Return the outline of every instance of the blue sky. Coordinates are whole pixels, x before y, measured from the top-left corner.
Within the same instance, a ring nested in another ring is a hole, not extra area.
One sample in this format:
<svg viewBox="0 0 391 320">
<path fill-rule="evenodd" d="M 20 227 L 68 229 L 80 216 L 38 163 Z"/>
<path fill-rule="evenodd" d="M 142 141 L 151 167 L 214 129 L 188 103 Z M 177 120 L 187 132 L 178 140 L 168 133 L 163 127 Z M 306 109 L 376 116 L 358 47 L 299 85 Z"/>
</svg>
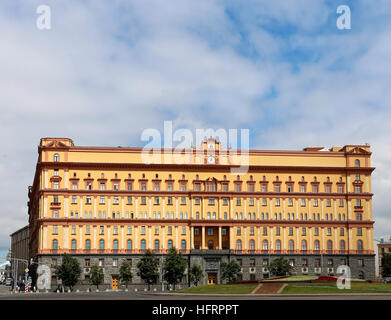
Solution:
<svg viewBox="0 0 391 320">
<path fill-rule="evenodd" d="M 44 1 L 51 9 L 52 30 L 37 30 L 36 25 L 36 9 L 42 1 L 4 1 L 0 2 L 0 35 L 1 39 L 0 62 L 0 132 L 2 137 L 0 159 L 0 220 L 0 249 L 8 249 L 10 233 L 27 224 L 27 187 L 32 184 L 37 156 L 37 146 L 41 137 L 53 136 L 70 137 L 78 145 L 119 146 L 143 146 L 140 133 L 147 128 L 163 129 L 163 120 L 172 120 L 175 128 L 226 128 L 250 128 L 250 147 L 260 149 L 301 149 L 307 146 L 335 146 L 370 143 L 373 152 L 372 165 L 376 167 L 373 177 L 375 238 L 391 236 L 391 226 L 387 198 L 391 186 L 390 107 L 391 59 L 391 4 L 390 0 L 322 1 L 299 0 L 185 1 L 181 0 L 159 1 L 75 1 Z M 336 26 L 337 8 L 340 4 L 350 5 L 352 30 L 338 30 Z"/>
</svg>

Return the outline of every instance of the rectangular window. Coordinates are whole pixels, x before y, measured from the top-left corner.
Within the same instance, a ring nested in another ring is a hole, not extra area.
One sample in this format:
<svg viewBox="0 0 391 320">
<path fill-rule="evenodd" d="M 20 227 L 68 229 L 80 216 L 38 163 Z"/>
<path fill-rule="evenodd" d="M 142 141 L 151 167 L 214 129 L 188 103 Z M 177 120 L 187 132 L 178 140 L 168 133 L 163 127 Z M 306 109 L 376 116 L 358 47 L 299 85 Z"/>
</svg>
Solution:
<svg viewBox="0 0 391 320">
<path fill-rule="evenodd" d="M 145 226 L 141 226 L 141 230 L 140 233 L 141 235 L 145 235 L 146 233 L 146 227 Z"/>
<path fill-rule="evenodd" d="M 314 207 L 318 207 L 319 204 L 318 199 L 314 199 Z"/>
<path fill-rule="evenodd" d="M 241 198 L 236 198 L 236 204 L 237 206 L 241 206 Z"/>
<path fill-rule="evenodd" d="M 131 235 L 132 233 L 132 228 L 133 227 L 129 226 L 127 228 L 127 235 Z"/>
<path fill-rule="evenodd" d="M 318 193 L 318 185 L 314 185 L 313 187 L 313 191 L 314 193 Z"/>
<path fill-rule="evenodd" d="M 360 227 L 361 228 L 357 228 L 357 236 L 362 236 L 362 228 Z"/>
<path fill-rule="evenodd" d="M 344 207 L 344 200 L 343 199 L 339 199 L 339 207 Z"/>
<path fill-rule="evenodd" d="M 103 191 L 105 190 L 105 183 L 100 183 L 100 190 Z"/>
<path fill-rule="evenodd" d="M 254 184 L 250 183 L 252 184 L 249 184 L 249 192 L 254 192 Z"/>
<path fill-rule="evenodd" d="M 100 230 L 99 234 L 102 235 L 104 235 L 104 226 L 100 226 Z"/>
<path fill-rule="evenodd" d="M 181 197 L 181 205 L 185 205 L 186 203 L 186 197 Z"/>
<path fill-rule="evenodd" d="M 167 233 L 168 235 L 172 235 L 172 226 L 168 226 Z"/>
<path fill-rule="evenodd" d="M 223 184 L 222 187 L 223 192 L 228 192 L 228 185 L 227 184 Z"/>
<path fill-rule="evenodd" d="M 343 193 L 344 189 L 344 187 L 340 185 L 339 187 L 338 185 L 338 191 L 339 193 Z"/>
<path fill-rule="evenodd" d="M 263 206 L 267 206 L 267 198 L 262 198 L 262 204 Z"/>
<path fill-rule="evenodd" d="M 128 191 L 132 191 L 133 187 L 132 189 L 133 184 L 131 183 L 127 183 L 127 189 Z"/>
<path fill-rule="evenodd" d="M 267 185 L 266 184 L 262 184 L 262 192 L 267 192 Z"/>
<path fill-rule="evenodd" d="M 293 206 L 293 199 L 292 198 L 288 198 L 288 206 L 291 206 L 289 207 Z"/>
<path fill-rule="evenodd" d="M 141 186 L 141 191 L 146 191 L 146 183 L 142 183 Z"/>
<path fill-rule="evenodd" d="M 280 206 L 280 198 L 276 198 L 276 206 Z"/>
<path fill-rule="evenodd" d="M 77 190 L 77 182 L 72 182 L 72 190 Z"/>
<path fill-rule="evenodd" d="M 314 229 L 314 235 L 317 236 L 319 235 L 319 229 L 320 228 L 316 227 Z"/>
<path fill-rule="evenodd" d="M 53 225 L 52 234 L 57 235 L 58 233 L 58 226 L 57 225 Z"/>
<path fill-rule="evenodd" d="M 155 183 L 154 186 L 154 191 L 159 191 L 160 189 L 160 184 L 159 183 Z"/>
<path fill-rule="evenodd" d="M 100 204 L 105 204 L 105 197 L 104 196 L 100 196 Z"/>
<path fill-rule="evenodd" d="M 331 228 L 327 228 L 327 235 L 330 236 L 332 235 L 332 231 Z"/>
<path fill-rule="evenodd" d="M 186 235 L 186 226 L 182 226 L 182 230 L 181 234 L 184 235 Z"/>
<path fill-rule="evenodd" d="M 159 197 L 154 197 L 154 205 L 159 205 Z"/>
<path fill-rule="evenodd" d="M 208 204 L 210 205 L 214 205 L 215 204 L 215 200 L 216 199 L 212 198 L 207 199 L 209 200 Z"/>
<path fill-rule="evenodd" d="M 119 197 L 118 196 L 114 196 L 113 204 L 119 204 Z"/>
<path fill-rule="evenodd" d="M 235 191 L 237 192 L 241 192 L 241 186 L 238 182 L 235 186 Z"/>
<path fill-rule="evenodd" d="M 195 205 L 200 205 L 200 199 L 201 198 L 197 197 L 195 199 Z"/>
<path fill-rule="evenodd" d="M 147 197 L 143 196 L 141 198 L 141 205 L 146 205 L 146 198 Z"/>
<path fill-rule="evenodd" d="M 275 187 L 275 192 L 280 192 L 280 184 L 276 184 Z"/>
<path fill-rule="evenodd" d="M 224 206 L 228 205 L 228 198 L 223 198 L 223 204 Z"/>
<path fill-rule="evenodd" d="M 306 206 L 306 199 L 301 199 L 301 206 Z"/>
<path fill-rule="evenodd" d="M 237 235 L 240 236 L 241 234 L 241 227 L 237 227 Z"/>
<path fill-rule="evenodd" d="M 128 205 L 132 205 L 132 198 L 133 197 L 129 196 L 127 198 L 127 203 Z"/>
<path fill-rule="evenodd" d="M 267 236 L 267 227 L 263 227 L 263 236 Z"/>
<path fill-rule="evenodd" d="M 254 198 L 249 198 L 249 206 L 254 206 Z"/>
<path fill-rule="evenodd" d="M 330 185 L 326 185 L 326 193 L 331 193 L 331 186 Z"/>
<path fill-rule="evenodd" d="M 289 236 L 293 236 L 293 227 L 289 227 Z"/>
<path fill-rule="evenodd" d="M 118 226 L 114 226 L 113 229 L 113 235 L 118 235 Z"/>
</svg>

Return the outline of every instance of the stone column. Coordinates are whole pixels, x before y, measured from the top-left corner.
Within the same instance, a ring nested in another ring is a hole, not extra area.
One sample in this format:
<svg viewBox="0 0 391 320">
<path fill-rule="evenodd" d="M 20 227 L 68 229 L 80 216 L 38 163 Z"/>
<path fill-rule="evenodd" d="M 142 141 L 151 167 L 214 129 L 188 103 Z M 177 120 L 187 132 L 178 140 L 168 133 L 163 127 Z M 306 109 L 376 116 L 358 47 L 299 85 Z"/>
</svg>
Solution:
<svg viewBox="0 0 391 320">
<path fill-rule="evenodd" d="M 218 244 L 218 249 L 221 250 L 222 248 L 222 234 L 221 229 L 222 229 L 220 225 L 218 228 L 218 239 L 219 237 Z"/>
<path fill-rule="evenodd" d="M 193 250 L 194 248 L 194 228 L 192 225 L 190 228 L 190 249 Z"/>
<path fill-rule="evenodd" d="M 202 244 L 201 249 L 205 249 L 205 226 L 202 226 Z"/>
</svg>

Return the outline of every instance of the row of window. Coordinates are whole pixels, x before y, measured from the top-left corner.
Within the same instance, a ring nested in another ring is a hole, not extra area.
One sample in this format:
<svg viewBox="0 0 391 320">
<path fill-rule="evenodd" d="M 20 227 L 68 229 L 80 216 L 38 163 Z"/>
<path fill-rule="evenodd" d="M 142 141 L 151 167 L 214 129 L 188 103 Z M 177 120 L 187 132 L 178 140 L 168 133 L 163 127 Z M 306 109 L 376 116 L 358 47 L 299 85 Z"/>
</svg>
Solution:
<svg viewBox="0 0 391 320">
<path fill-rule="evenodd" d="M 295 251 L 295 244 L 294 240 L 289 240 L 288 245 L 288 251 Z M 308 249 L 307 244 L 307 240 L 302 240 L 301 245 L 301 251 L 307 251 Z M 281 251 L 281 240 L 277 239 L 275 243 L 275 251 Z M 262 250 L 269 250 L 269 244 L 268 240 L 263 240 L 262 245 Z M 320 248 L 320 241 L 315 239 L 314 244 L 314 250 L 319 252 Z M 362 251 L 363 249 L 363 240 L 357 240 L 357 250 Z M 236 242 L 236 250 L 242 250 L 242 240 L 238 239 Z M 249 250 L 255 250 L 255 240 L 251 239 L 249 242 Z M 345 244 L 345 240 L 340 240 L 339 245 L 339 250 L 346 250 Z M 328 239 L 327 244 L 327 250 L 333 250 L 333 241 Z"/>
<path fill-rule="evenodd" d="M 87 250 L 91 250 L 91 241 L 92 240 L 89 239 L 85 240 L 85 245 L 84 249 Z M 160 246 L 160 241 L 161 240 L 158 239 L 154 240 L 154 249 L 157 250 L 162 249 Z M 58 246 L 58 240 L 53 238 L 52 243 L 52 249 L 56 250 L 59 249 Z M 73 250 L 77 250 L 77 240 L 72 238 L 71 243 L 71 249 Z M 104 251 L 105 247 L 105 240 L 100 238 L 99 243 L 99 249 Z M 140 248 L 141 250 L 145 250 L 147 249 L 146 245 L 146 241 L 145 239 L 141 239 L 140 244 Z M 112 249 L 114 250 L 118 250 L 119 248 L 119 242 L 117 239 L 113 240 L 113 245 Z M 126 249 L 128 250 L 132 250 L 133 248 L 131 239 L 128 239 L 126 243 Z M 182 250 L 186 250 L 187 248 L 186 244 L 186 240 L 181 240 L 181 248 Z M 167 241 L 167 248 L 169 249 L 173 248 L 173 239 L 172 241 L 171 239 Z"/>
<path fill-rule="evenodd" d="M 289 193 L 293 193 L 294 189 L 293 185 L 287 184 L 286 189 L 282 191 L 280 183 L 275 183 L 274 186 L 273 191 L 277 193 L 285 192 Z M 147 183 L 140 183 L 139 191 L 143 191 L 161 191 L 160 183 L 154 183 L 152 190 L 147 189 Z M 209 183 L 202 191 L 211 192 L 217 192 L 218 190 L 217 185 Z M 324 190 L 325 193 L 333 193 L 332 184 L 326 184 Z M 201 192 L 201 183 L 194 183 L 194 189 L 189 191 Z M 255 192 L 255 184 L 249 183 L 246 192 Z M 260 192 L 270 192 L 266 183 L 261 184 Z M 112 184 L 112 191 L 120 191 L 120 184 L 116 182 Z M 108 191 L 106 183 L 99 183 L 99 191 Z M 306 185 L 302 184 L 299 189 L 300 193 L 304 193 L 309 192 Z M 179 191 L 184 192 L 188 191 L 186 183 L 181 183 L 180 186 Z M 73 180 L 71 190 L 79 190 L 79 183 Z M 358 185 L 354 184 L 354 191 L 357 193 L 361 193 L 362 184 Z M 52 185 L 52 189 L 60 189 L 60 181 L 54 181 Z M 93 190 L 92 182 L 85 182 L 85 190 Z M 319 185 L 312 185 L 311 193 L 319 193 Z M 241 184 L 236 183 L 234 190 L 236 192 L 243 192 Z M 173 183 L 167 183 L 166 191 L 174 191 Z M 221 188 L 221 192 L 229 192 L 228 184 L 223 184 Z M 127 183 L 126 191 L 131 191 L 135 190 L 132 183 Z M 344 185 L 338 185 L 337 190 L 338 193 L 344 193 Z M 355 183 L 360 180 L 360 175 L 357 173 Z"/>
<path fill-rule="evenodd" d="M 294 240 L 288 240 L 288 251 L 295 251 L 295 244 Z M 281 240 L 277 239 L 275 243 L 275 251 L 282 251 Z M 308 251 L 307 240 L 301 240 L 301 251 Z M 269 240 L 263 240 L 262 245 L 262 250 L 266 251 L 269 250 Z M 146 250 L 147 248 L 145 239 L 140 239 L 140 250 Z M 362 240 L 357 240 L 356 244 L 358 252 L 363 250 L 363 244 Z M 320 241 L 315 239 L 314 244 L 314 251 L 320 251 Z M 116 238 L 113 242 L 112 250 L 119 250 L 119 242 Z M 76 251 L 77 247 L 77 240 L 72 238 L 71 243 L 71 249 Z M 99 243 L 99 249 L 104 251 L 105 247 L 105 240 L 100 238 Z M 154 239 L 154 249 L 157 250 L 161 249 L 159 239 Z M 251 239 L 249 242 L 249 250 L 256 250 L 255 245 L 255 240 Z M 333 248 L 333 241 L 328 239 L 327 244 L 327 250 L 332 252 Z M 85 240 L 85 245 L 84 249 L 91 250 L 91 239 Z M 346 250 L 345 240 L 340 240 L 339 245 L 339 250 Z M 128 239 L 126 243 L 126 249 L 131 250 L 133 249 L 132 240 Z M 52 243 L 52 249 L 57 250 L 58 248 L 58 240 L 53 238 Z M 238 239 L 236 242 L 236 250 L 242 250 L 242 240 Z M 186 240 L 182 239 L 181 242 L 181 249 L 186 251 Z M 173 240 L 167 240 L 167 248 L 169 249 L 173 248 Z M 213 244 L 213 240 L 209 240 L 208 245 L 210 249 L 214 248 Z M 270 250 L 271 248 L 271 241 L 270 243 Z"/>
<path fill-rule="evenodd" d="M 298 201 L 300 200 L 300 206 L 304 207 L 311 204 L 311 200 L 312 200 L 312 207 L 319 207 L 319 202 L 322 202 L 322 200 L 315 198 L 315 199 L 310 199 L 302 198 L 296 200 Z M 280 207 L 283 199 L 279 198 L 268 199 L 269 198 L 260 198 L 262 206 L 268 206 L 268 200 L 271 201 L 274 199 L 275 206 Z M 112 205 L 120 205 L 120 196 L 113 196 L 112 199 L 113 200 Z M 153 196 L 153 205 L 160 205 L 160 199 L 165 197 Z M 218 201 L 218 198 L 208 197 L 208 205 L 216 205 L 216 201 Z M 92 205 L 92 196 L 85 196 L 85 205 Z M 126 196 L 126 205 L 132 205 L 134 204 L 132 196 Z M 147 196 L 140 196 L 140 205 L 147 205 Z M 182 196 L 181 195 L 179 205 L 186 205 L 188 197 Z M 98 204 L 102 205 L 106 204 L 106 197 L 107 196 L 100 196 Z M 223 206 L 228 206 L 230 198 L 223 197 L 221 200 Z M 166 204 L 169 205 L 174 205 L 174 197 L 168 196 Z M 295 199 L 291 198 L 287 198 L 287 202 L 288 207 L 293 207 Z M 74 195 L 71 198 L 71 204 L 78 204 L 78 196 Z M 194 205 L 201 205 L 201 197 L 194 197 Z M 248 198 L 248 206 L 255 206 L 255 198 Z M 363 205 L 361 199 L 355 199 L 355 206 L 360 207 Z M 332 207 L 332 199 L 325 199 L 326 207 Z M 53 195 L 53 203 L 57 204 L 60 203 L 58 195 Z M 242 198 L 236 198 L 236 206 L 242 206 Z M 344 207 L 344 199 L 339 199 L 339 207 Z M 112 197 L 107 197 L 109 200 Z M 82 198 L 80 195 L 80 201 Z"/>
<path fill-rule="evenodd" d="M 306 213 L 301 213 L 297 215 L 288 212 L 286 215 L 286 220 L 291 221 L 297 220 L 304 221 L 310 220 L 310 215 Z M 113 211 L 111 216 L 107 214 L 105 210 L 98 210 L 98 219 L 104 219 L 109 218 L 116 219 L 120 219 L 121 215 L 120 211 Z M 148 212 L 139 212 L 138 216 L 132 211 L 126 211 L 125 219 L 148 219 Z M 334 216 L 339 221 L 345 221 L 346 217 L 344 213 L 333 216 L 333 213 L 326 213 L 324 217 L 324 221 L 333 221 Z M 164 218 L 160 211 L 153 211 L 150 219 L 160 219 Z M 216 220 L 217 216 L 216 212 L 210 212 L 208 211 L 205 218 L 209 220 Z M 232 219 L 239 220 L 243 220 L 243 212 L 235 212 Z M 70 218 L 83 218 L 77 211 L 70 210 Z M 269 220 L 269 213 L 260 212 L 259 220 Z M 84 215 L 84 219 L 93 219 L 93 212 L 85 210 Z M 320 213 L 312 213 L 312 221 L 321 221 L 321 217 Z M 248 220 L 256 220 L 257 216 L 255 212 L 249 212 L 247 215 Z M 188 219 L 188 213 L 181 211 L 178 215 L 178 219 Z M 281 212 L 274 214 L 274 220 L 285 220 Z M 166 219 L 175 219 L 175 212 L 166 212 Z M 59 218 L 59 210 L 52 210 L 52 218 Z M 196 211 L 195 214 L 195 220 L 201 220 L 200 212 Z M 356 220 L 362 221 L 362 213 L 356 213 Z M 222 216 L 224 220 L 228 220 L 228 213 L 224 212 Z"/>
<path fill-rule="evenodd" d="M 281 229 L 280 225 L 275 227 L 262 227 L 262 236 L 268 236 L 268 230 L 275 228 L 275 235 L 278 236 L 281 234 Z M 72 224 L 71 229 L 71 234 L 76 236 L 77 232 L 77 226 Z M 86 224 L 85 229 L 85 234 L 90 236 L 91 232 L 91 226 Z M 159 236 L 160 232 L 160 226 L 153 226 L 154 234 Z M 58 233 L 58 226 L 53 224 L 52 229 L 52 234 L 57 235 Z M 105 226 L 99 226 L 99 235 L 105 235 Z M 132 235 L 132 226 L 126 226 L 126 235 Z M 140 235 L 146 235 L 146 226 L 140 226 Z M 186 235 L 187 226 L 180 226 L 181 235 Z M 249 227 L 249 235 L 255 235 L 255 229 L 254 225 Z M 236 235 L 241 237 L 242 233 L 242 227 L 236 227 Z M 293 237 L 294 233 L 294 227 L 288 227 L 288 235 Z M 356 236 L 363 236 L 362 228 L 358 227 L 356 230 Z M 306 236 L 308 227 L 301 227 L 301 235 Z M 214 235 L 214 228 L 207 228 L 207 234 L 211 236 Z M 118 235 L 119 230 L 118 226 L 113 226 L 113 235 Z M 200 235 L 200 228 L 195 226 L 194 231 L 194 235 L 196 236 Z M 173 226 L 167 226 L 167 234 L 172 235 Z M 339 228 L 339 235 L 344 237 L 345 233 L 345 228 Z M 328 226 L 326 235 L 331 237 L 332 233 L 332 228 Z M 319 236 L 319 227 L 314 227 L 314 236 Z M 221 228 L 223 236 L 227 235 L 227 228 Z"/>
</svg>

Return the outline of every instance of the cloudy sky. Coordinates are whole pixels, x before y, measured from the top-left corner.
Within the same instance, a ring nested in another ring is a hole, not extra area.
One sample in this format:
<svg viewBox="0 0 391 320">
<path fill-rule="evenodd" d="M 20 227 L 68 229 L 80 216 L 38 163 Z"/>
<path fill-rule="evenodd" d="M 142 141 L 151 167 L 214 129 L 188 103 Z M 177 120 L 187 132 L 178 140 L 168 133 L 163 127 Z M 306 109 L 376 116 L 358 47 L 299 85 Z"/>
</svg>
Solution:
<svg viewBox="0 0 391 320">
<path fill-rule="evenodd" d="M 37 146 L 41 137 L 56 136 L 73 138 L 76 145 L 116 146 L 144 146 L 139 136 L 146 127 L 162 130 L 164 120 L 172 120 L 175 128 L 250 128 L 250 148 L 265 149 L 301 149 L 307 146 L 338 146 L 369 143 L 373 152 L 372 165 L 376 167 L 373 177 L 375 238 L 391 236 L 391 219 L 386 197 L 391 190 L 391 89 L 391 0 L 324 1 L 296 0 L 186 1 L 182 0 L 104 1 L 1 0 L 0 5 L 0 134 L 0 252 L 9 248 L 11 233 L 27 224 L 27 187 L 32 184 L 37 155 Z M 47 4 L 51 10 L 51 30 L 39 30 L 36 25 L 38 5 Z M 338 5 L 347 4 L 351 10 L 351 30 L 339 30 L 336 25 Z"/>
</svg>

